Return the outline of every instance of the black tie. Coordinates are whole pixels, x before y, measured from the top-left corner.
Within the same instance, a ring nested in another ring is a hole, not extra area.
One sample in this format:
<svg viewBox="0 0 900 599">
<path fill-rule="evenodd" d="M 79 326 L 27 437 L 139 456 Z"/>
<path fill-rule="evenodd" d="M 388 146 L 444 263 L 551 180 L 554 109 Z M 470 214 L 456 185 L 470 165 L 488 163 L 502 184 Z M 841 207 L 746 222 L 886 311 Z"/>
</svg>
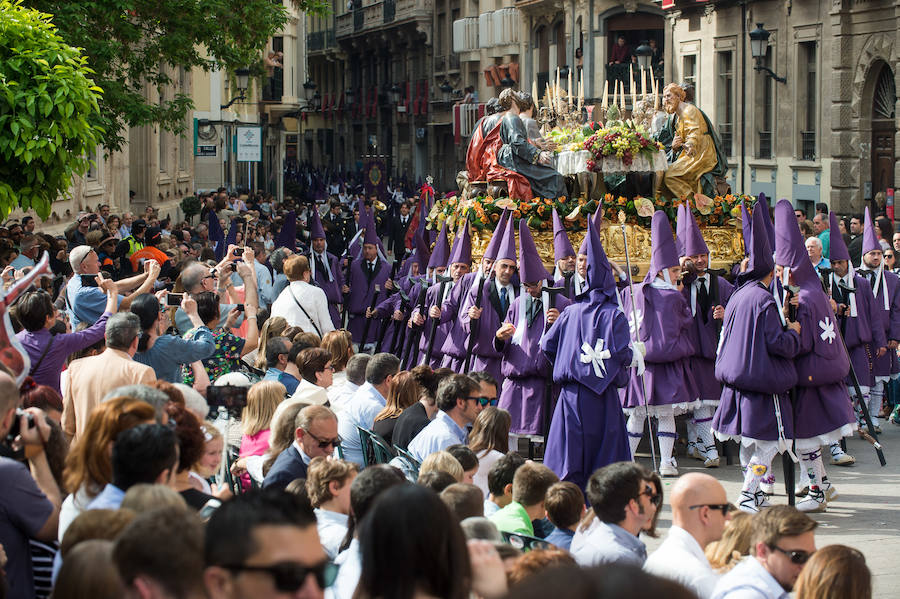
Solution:
<svg viewBox="0 0 900 599">
<path fill-rule="evenodd" d="M 542 310 L 542 304 L 541 299 L 537 298 L 533 298 L 531 304 L 531 308 L 530 312 L 528 316 L 528 321 L 529 327 L 541 312 Z"/>
<path fill-rule="evenodd" d="M 330 277 L 328 271 L 325 266 L 322 256 L 317 254 L 315 257 L 316 265 L 317 269 L 321 272 L 323 277 L 330 282 Z"/>
<path fill-rule="evenodd" d="M 709 296 L 705 278 L 699 278 L 699 287 L 697 295 L 697 300 L 701 313 L 701 318 L 704 323 L 708 322 Z"/>
<path fill-rule="evenodd" d="M 502 313 L 500 318 L 503 318 L 508 310 L 508 291 L 506 287 L 500 288 L 500 301 Z"/>
</svg>

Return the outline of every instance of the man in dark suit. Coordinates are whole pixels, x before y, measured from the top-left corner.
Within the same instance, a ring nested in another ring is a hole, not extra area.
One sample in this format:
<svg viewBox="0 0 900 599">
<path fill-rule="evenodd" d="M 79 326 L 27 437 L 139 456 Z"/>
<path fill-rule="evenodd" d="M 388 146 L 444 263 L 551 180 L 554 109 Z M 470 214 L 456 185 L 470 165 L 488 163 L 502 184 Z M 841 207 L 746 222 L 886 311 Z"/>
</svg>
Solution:
<svg viewBox="0 0 900 599">
<path fill-rule="evenodd" d="M 393 218 L 390 230 L 388 250 L 392 252 L 394 256 L 402 257 L 406 251 L 405 238 L 412 219 L 410 214 L 411 206 L 407 200 L 401 204 L 399 210 L 399 215 Z"/>
<path fill-rule="evenodd" d="M 336 416 L 329 408 L 314 405 L 303 408 L 298 414 L 295 421 L 295 442 L 279 454 L 265 478 L 262 487 L 283 489 L 295 479 L 306 478 L 308 464 L 315 457 L 332 455 L 341 442 L 338 433 Z"/>
</svg>

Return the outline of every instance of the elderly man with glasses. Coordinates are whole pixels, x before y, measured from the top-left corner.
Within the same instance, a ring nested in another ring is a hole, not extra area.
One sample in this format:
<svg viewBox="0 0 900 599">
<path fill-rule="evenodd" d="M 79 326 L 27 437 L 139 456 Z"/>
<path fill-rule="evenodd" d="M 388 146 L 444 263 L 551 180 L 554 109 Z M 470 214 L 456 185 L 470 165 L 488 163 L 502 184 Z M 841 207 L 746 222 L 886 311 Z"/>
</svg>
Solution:
<svg viewBox="0 0 900 599">
<path fill-rule="evenodd" d="M 337 417 L 331 410 L 323 406 L 307 406 L 300 411 L 295 420 L 295 440 L 290 446 L 279 454 L 264 480 L 263 487 L 283 489 L 295 479 L 306 478 L 308 465 L 313 458 L 333 455 L 335 451 L 341 444 L 341 438 L 338 434 Z"/>
<path fill-rule="evenodd" d="M 704 473 L 689 473 L 680 477 L 672 488 L 670 503 L 672 510 L 672 526 L 665 541 L 648 559 L 643 568 L 649 573 L 681 583 L 693 591 L 701 599 L 707 599 L 711 597 L 719 577 L 713 570 L 704 554 L 706 546 L 721 538 L 733 506 L 728 502 L 725 488 L 714 478 Z"/>
</svg>

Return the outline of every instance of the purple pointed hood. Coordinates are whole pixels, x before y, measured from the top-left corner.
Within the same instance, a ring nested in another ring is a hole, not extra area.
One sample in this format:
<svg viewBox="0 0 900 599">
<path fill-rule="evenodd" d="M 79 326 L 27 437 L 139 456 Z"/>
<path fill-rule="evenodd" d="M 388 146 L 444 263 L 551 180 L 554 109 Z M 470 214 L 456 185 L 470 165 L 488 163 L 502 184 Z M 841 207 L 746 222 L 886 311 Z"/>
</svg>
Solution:
<svg viewBox="0 0 900 599">
<path fill-rule="evenodd" d="M 829 251 L 829 261 L 842 260 L 850 260 L 849 252 L 841 234 L 837 217 L 834 212 L 830 212 L 829 217 L 830 224 L 829 237 L 830 244 Z"/>
<path fill-rule="evenodd" d="M 419 275 L 424 277 L 427 267 L 430 266 L 431 256 L 428 245 L 422 236 L 421 233 L 417 232 L 414 237 L 414 242 L 416 247 L 415 254 L 412 259 L 416 261 L 419 265 Z"/>
<path fill-rule="evenodd" d="M 466 219 L 457 232 L 447 264 L 462 263 L 468 266 L 471 265 L 471 242 L 468 219 Z"/>
<path fill-rule="evenodd" d="M 764 228 L 767 234 L 770 248 L 774 248 L 775 244 L 775 232 L 769 210 L 768 200 L 764 194 L 760 193 L 754 209 L 754 214 L 757 207 L 763 213 L 764 217 L 763 222 Z M 754 219 L 754 225 L 756 222 Z"/>
<path fill-rule="evenodd" d="M 447 267 L 450 252 L 447 229 L 448 229 L 446 221 L 445 221 L 432 251 L 431 256 L 427 264 L 428 268 Z"/>
<path fill-rule="evenodd" d="M 599 205 L 593 216 L 587 220 L 593 222 L 598 235 L 602 228 L 602 207 Z M 587 232 L 579 248 L 578 254 L 587 255 Z"/>
<path fill-rule="evenodd" d="M 653 215 L 651 223 L 651 235 L 652 249 L 650 266 L 643 282 L 650 283 L 664 270 L 679 264 L 679 259 L 671 227 L 667 215 L 662 211 L 656 211 Z"/>
<path fill-rule="evenodd" d="M 709 250 L 707 246 L 691 209 L 689 205 L 685 205 L 682 212 L 684 220 L 684 225 L 678 227 L 684 237 L 683 248 L 683 254 L 678 255 L 693 256 L 703 254 L 709 254 Z"/>
<path fill-rule="evenodd" d="M 290 210 L 286 215 L 281 229 L 275 241 L 275 248 L 285 247 L 293 251 L 296 247 L 296 236 L 297 232 L 296 221 L 296 214 L 294 210 Z"/>
<path fill-rule="evenodd" d="M 554 255 L 554 261 L 557 262 L 569 256 L 575 256 L 575 251 L 567 234 L 563 222 L 554 208 L 553 213 L 553 233 Z M 520 245 L 521 243 L 521 235 L 520 237 Z"/>
<path fill-rule="evenodd" d="M 549 278 L 550 274 L 544 266 L 525 218 L 519 220 L 519 278 L 524 283 L 531 283 Z"/>
<path fill-rule="evenodd" d="M 514 219 L 510 216 L 506 221 L 505 230 L 497 251 L 496 261 L 504 259 L 510 260 L 515 263 L 517 260 L 516 243 L 515 238 Z"/>
<path fill-rule="evenodd" d="M 871 216 L 869 207 L 865 206 L 863 238 L 862 249 L 863 255 L 871 251 L 882 249 L 877 237 Z"/>
<path fill-rule="evenodd" d="M 749 255 L 749 261 L 746 272 L 739 274 L 739 284 L 749 281 L 761 279 L 770 273 L 774 267 L 773 254 L 768 235 L 753 234 Z M 768 219 L 767 211 L 759 210 L 754 210 L 752 218 L 752 231 L 765 231 L 764 219 Z"/>
<path fill-rule="evenodd" d="M 313 207 L 310 211 L 309 225 L 310 239 L 320 238 L 325 239 L 326 237 L 318 209 Z"/>
<path fill-rule="evenodd" d="M 775 206 L 775 232 L 776 238 L 775 263 L 791 269 L 796 284 L 803 289 L 821 291 L 821 285 L 807 253 L 802 235 L 797 224 L 793 206 L 788 200 L 782 199 Z"/>
<path fill-rule="evenodd" d="M 377 235 L 375 223 L 373 216 L 366 211 L 365 216 L 366 220 L 363 244 L 371 244 L 380 247 L 380 240 Z M 361 220 L 363 217 L 361 212 L 361 214 Z"/>
<path fill-rule="evenodd" d="M 684 229 L 686 223 L 684 214 L 686 205 L 682 204 L 677 207 L 676 218 L 676 247 L 679 257 L 685 256 L 685 246 L 684 241 L 686 237 Z"/>
<path fill-rule="evenodd" d="M 742 235 L 744 246 L 744 251 L 745 257 L 749 255 L 752 244 L 752 220 L 747 208 L 746 203 L 743 199 L 740 204 L 741 214 L 741 219 Z"/>
<path fill-rule="evenodd" d="M 496 259 L 498 250 L 505 232 L 507 219 L 509 218 L 509 211 L 504 209 L 492 236 L 485 249 L 483 256 L 490 259 Z"/>
<path fill-rule="evenodd" d="M 588 230 L 585 237 L 585 250 L 587 257 L 587 288 L 591 290 L 598 290 L 611 299 L 616 297 L 616 285 L 611 266 L 600 241 L 599 232 L 591 219 L 588 224 Z"/>
</svg>

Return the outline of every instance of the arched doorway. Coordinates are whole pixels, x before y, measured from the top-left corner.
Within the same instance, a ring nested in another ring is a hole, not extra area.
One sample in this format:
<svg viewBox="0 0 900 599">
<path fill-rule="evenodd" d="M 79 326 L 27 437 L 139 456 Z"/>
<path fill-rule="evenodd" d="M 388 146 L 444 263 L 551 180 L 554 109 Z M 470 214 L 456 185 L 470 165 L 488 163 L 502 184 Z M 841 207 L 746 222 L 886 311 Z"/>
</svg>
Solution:
<svg viewBox="0 0 900 599">
<path fill-rule="evenodd" d="M 896 117 L 895 113 L 896 93 L 894 73 L 888 64 L 882 63 L 878 72 L 872 98 L 872 134 L 871 157 L 871 177 L 873 194 L 884 191 L 894 185 Z"/>
</svg>

